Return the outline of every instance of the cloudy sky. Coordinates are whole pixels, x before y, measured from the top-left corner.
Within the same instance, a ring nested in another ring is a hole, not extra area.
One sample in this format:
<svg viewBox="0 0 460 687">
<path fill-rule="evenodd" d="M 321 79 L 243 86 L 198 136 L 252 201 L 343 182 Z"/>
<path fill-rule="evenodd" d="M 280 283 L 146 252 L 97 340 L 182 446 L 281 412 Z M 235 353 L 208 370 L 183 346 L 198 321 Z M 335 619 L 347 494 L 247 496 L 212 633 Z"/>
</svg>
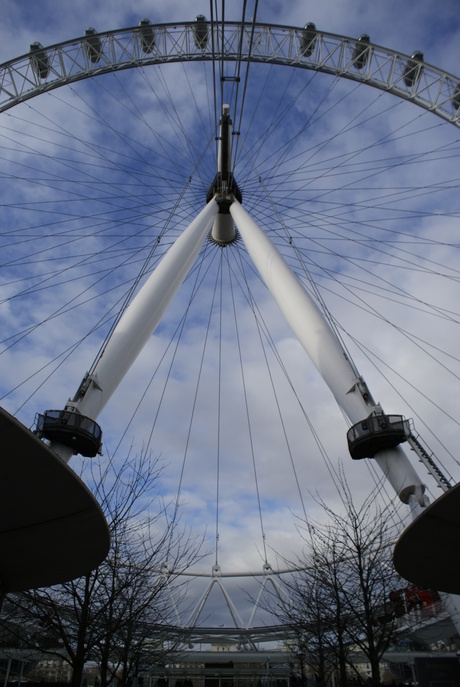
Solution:
<svg viewBox="0 0 460 687">
<path fill-rule="evenodd" d="M 459 386 L 459 129 L 410 103 L 370 87 L 304 70 L 253 64 L 248 71 L 247 91 L 227 83 L 224 97 L 240 130 L 235 171 L 244 202 L 315 298 L 322 298 L 359 370 L 386 411 L 415 418 L 416 427 L 453 479 L 458 480 Z M 3 406 L 31 427 L 36 412 L 63 406 L 90 367 L 130 288 L 138 289 L 164 252 L 204 204 L 215 170 L 215 105 L 222 106 L 219 88 L 214 95 L 211 62 L 139 68 L 84 81 L 39 96 L 4 112 L 0 119 L 0 152 L 2 240 L 0 388 Z M 164 319 L 99 418 L 104 434 L 104 451 L 121 461 L 129 450 L 149 450 L 164 463 L 161 486 L 165 503 L 180 503 L 182 518 L 199 537 L 205 535 L 208 554 L 199 567 L 208 573 L 216 562 L 228 573 L 260 571 L 265 559 L 275 568 L 297 558 L 303 546 L 297 528 L 303 517 L 320 518 L 315 493 L 331 503 L 338 499 L 333 473 L 341 462 L 358 500 L 370 492 L 379 476 L 372 464 L 351 462 L 345 443 L 347 424 L 331 394 L 280 315 L 240 242 L 223 250 L 208 242 Z M 354 37 L 367 32 L 373 43 L 406 54 L 421 49 L 426 62 L 452 74 L 459 73 L 460 22 L 456 0 L 422 0 L 416 4 L 398 1 L 325 0 L 314 3 L 260 0 L 257 21 L 299 27 L 310 21 L 326 32 Z M 46 47 L 81 36 L 89 25 L 101 32 L 135 26 L 143 16 L 155 23 L 185 22 L 210 11 L 208 3 L 186 0 L 129 3 L 44 0 L 38 3 L 2 0 L 0 63 L 25 54 L 34 40 Z M 224 10 L 227 21 L 240 21 L 243 3 L 238 0 Z M 434 496 L 440 491 L 415 460 L 416 468 Z M 247 20 L 253 16 L 254 3 L 248 2 Z M 80 472 L 79 457 L 70 464 Z"/>
</svg>

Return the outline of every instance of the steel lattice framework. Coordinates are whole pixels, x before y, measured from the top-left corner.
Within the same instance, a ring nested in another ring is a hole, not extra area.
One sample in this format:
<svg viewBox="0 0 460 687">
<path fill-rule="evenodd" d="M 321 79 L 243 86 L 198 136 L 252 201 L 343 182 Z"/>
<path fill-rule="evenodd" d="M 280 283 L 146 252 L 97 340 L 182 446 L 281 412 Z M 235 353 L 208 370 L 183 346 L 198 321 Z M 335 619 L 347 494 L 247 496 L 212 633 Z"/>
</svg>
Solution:
<svg viewBox="0 0 460 687">
<path fill-rule="evenodd" d="M 305 50 L 305 29 L 269 24 L 243 24 L 230 22 L 212 25 L 208 21 L 206 39 L 200 43 L 196 40 L 195 23 L 149 25 L 154 39 L 147 53 L 143 46 L 141 26 L 85 36 L 44 48 L 38 52 L 26 54 L 0 65 L 0 111 L 6 110 L 21 102 L 58 87 L 100 74 L 143 66 L 185 61 L 200 61 L 253 62 L 282 65 L 317 71 L 362 82 L 409 100 L 460 127 L 460 84 L 459 79 L 437 68 L 403 54 L 369 43 L 365 45 L 365 60 L 356 59 L 357 39 L 317 31 Z M 91 39 L 99 44 L 97 50 L 91 47 Z M 43 69 L 37 68 L 37 58 L 41 63 Z M 408 69 L 413 71 L 407 79 Z"/>
</svg>

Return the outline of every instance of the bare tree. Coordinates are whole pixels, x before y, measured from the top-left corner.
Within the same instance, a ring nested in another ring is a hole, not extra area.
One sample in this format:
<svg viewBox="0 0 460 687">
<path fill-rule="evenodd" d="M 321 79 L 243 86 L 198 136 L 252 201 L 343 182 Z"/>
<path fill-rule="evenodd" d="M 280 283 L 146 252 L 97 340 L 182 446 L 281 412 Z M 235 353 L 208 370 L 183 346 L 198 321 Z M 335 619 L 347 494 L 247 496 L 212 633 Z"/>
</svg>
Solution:
<svg viewBox="0 0 460 687">
<path fill-rule="evenodd" d="M 302 570 L 286 583 L 289 604 L 278 604 L 277 613 L 295 630 L 299 649 L 305 662 L 315 671 L 319 685 L 327 685 L 331 670 L 335 670 L 340 686 L 347 687 L 350 672 L 355 670 L 353 655 L 359 652 L 371 666 L 370 685 L 381 685 L 380 662 L 394 635 L 395 627 L 395 607 L 390 598 L 391 591 L 398 587 L 398 579 L 393 567 L 391 555 L 394 532 L 388 508 L 381 508 L 375 491 L 357 506 L 345 478 L 341 474 L 340 485 L 343 506 L 340 512 L 327 505 L 322 499 L 317 499 L 326 516 L 325 523 L 304 522 L 306 552 L 296 564 Z"/>
<path fill-rule="evenodd" d="M 96 661 L 100 669 L 102 687 L 111 681 L 115 673 L 121 675 L 122 684 L 128 684 L 136 672 L 143 652 L 149 655 L 161 653 L 165 627 L 171 622 L 171 605 L 168 601 L 168 591 L 174 579 L 194 562 L 199 554 L 200 542 L 194 541 L 180 524 L 177 507 L 172 518 L 168 517 L 167 509 L 158 495 L 158 481 L 162 470 L 157 462 L 144 453 L 134 458 L 129 457 L 121 466 L 115 466 L 111 460 L 90 465 L 93 489 L 106 515 L 111 535 L 110 554 L 100 566 L 83 577 L 65 584 L 9 596 L 10 620 L 28 618 L 30 630 L 28 637 L 31 644 L 37 643 L 37 637 L 45 635 L 55 640 L 45 651 L 64 658 L 72 667 L 72 686 L 81 687 L 84 665 L 90 660 Z"/>
<path fill-rule="evenodd" d="M 316 684 L 323 687 L 328 684 L 335 665 L 335 649 L 330 637 L 333 630 L 333 621 L 329 613 L 329 596 L 322 584 L 320 569 L 312 563 L 303 569 L 301 574 L 297 573 L 290 579 L 285 578 L 284 583 L 286 594 L 281 603 L 277 602 L 276 614 L 282 617 L 282 623 L 290 626 L 295 632 L 295 641 L 289 648 L 296 654 L 300 667 L 302 684 L 305 684 L 307 673 L 314 675 Z"/>
<path fill-rule="evenodd" d="M 344 633 L 343 637 L 347 645 L 362 652 L 371 668 L 370 684 L 377 686 L 381 684 L 380 663 L 383 655 L 394 637 L 395 629 L 395 608 L 389 595 L 398 585 L 398 577 L 393 567 L 392 552 L 395 536 L 394 524 L 390 517 L 391 506 L 381 507 L 377 491 L 370 494 L 360 505 L 356 505 L 346 480 L 342 477 L 341 486 L 344 509 L 342 513 L 336 512 L 322 503 L 331 523 L 325 532 L 326 555 L 331 557 L 325 561 L 327 576 L 333 595 L 340 598 Z M 341 679 L 346 680 L 340 664 Z"/>
</svg>

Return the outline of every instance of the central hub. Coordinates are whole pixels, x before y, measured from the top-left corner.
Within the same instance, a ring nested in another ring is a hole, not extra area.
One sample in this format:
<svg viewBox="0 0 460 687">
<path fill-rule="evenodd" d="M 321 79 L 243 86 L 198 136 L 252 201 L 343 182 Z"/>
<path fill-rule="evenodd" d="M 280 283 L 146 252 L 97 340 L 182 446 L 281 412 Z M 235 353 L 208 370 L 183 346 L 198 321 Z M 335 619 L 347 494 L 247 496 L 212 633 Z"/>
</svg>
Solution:
<svg viewBox="0 0 460 687">
<path fill-rule="evenodd" d="M 222 116 L 219 123 L 220 127 L 218 158 L 218 171 L 207 193 L 206 199 L 208 203 L 215 197 L 218 204 L 219 210 L 211 231 L 211 238 L 220 245 L 227 245 L 235 240 L 237 235 L 236 230 L 229 208 L 234 199 L 242 202 L 242 196 L 233 174 L 231 157 L 232 149 L 232 139 L 230 111 L 229 105 L 224 105 Z"/>
</svg>

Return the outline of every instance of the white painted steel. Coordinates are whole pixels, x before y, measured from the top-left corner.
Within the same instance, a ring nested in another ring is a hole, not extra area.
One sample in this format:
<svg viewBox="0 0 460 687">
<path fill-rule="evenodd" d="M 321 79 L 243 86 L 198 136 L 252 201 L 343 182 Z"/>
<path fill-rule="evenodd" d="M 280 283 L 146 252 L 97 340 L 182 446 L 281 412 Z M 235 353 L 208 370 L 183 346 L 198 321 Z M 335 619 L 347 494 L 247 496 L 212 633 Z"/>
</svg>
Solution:
<svg viewBox="0 0 460 687">
<path fill-rule="evenodd" d="M 262 24 L 242 26 L 240 22 L 225 22 L 223 26 L 214 26 L 214 41 L 209 40 L 206 47 L 195 45 L 193 22 L 151 25 L 155 38 L 155 49 L 147 53 L 142 50 L 141 27 L 99 33 L 101 44 L 100 60 L 94 63 L 87 59 L 87 36 L 43 48 L 50 69 L 46 77 L 41 76 L 32 68 L 30 52 L 0 65 L 0 111 L 4 111 L 23 101 L 55 88 L 90 77 L 140 66 L 202 60 L 209 61 L 216 59 L 215 46 L 225 45 L 225 60 L 232 62 L 257 62 L 280 65 L 322 72 L 364 83 L 412 102 L 460 127 L 459 90 L 459 77 L 444 72 L 424 62 L 417 78 L 406 84 L 405 76 L 410 56 L 370 43 L 365 67 L 358 68 L 354 55 L 356 39 L 317 31 L 312 55 L 304 56 L 302 49 L 303 28 Z M 241 31 L 246 35 L 241 41 Z"/>
<path fill-rule="evenodd" d="M 218 204 L 213 199 L 189 225 L 170 248 L 128 308 L 119 322 L 94 370 L 94 379 L 85 395 L 77 401 L 67 404 L 76 408 L 84 415 L 95 420 L 151 336 L 177 291 L 191 268 L 208 233 L 210 226 L 218 211 Z"/>
<path fill-rule="evenodd" d="M 270 240 L 236 199 L 231 206 L 230 211 L 248 251 L 264 282 L 280 308 L 289 325 L 334 395 L 337 402 L 353 425 L 369 415 L 374 407 L 364 399 L 359 386 L 360 379 L 337 338 L 317 306 Z M 402 448 L 381 451 L 375 456 L 375 460 L 403 502 L 407 503 L 411 494 L 415 495 L 418 501 L 422 499 L 424 488 L 416 472 Z"/>
</svg>

